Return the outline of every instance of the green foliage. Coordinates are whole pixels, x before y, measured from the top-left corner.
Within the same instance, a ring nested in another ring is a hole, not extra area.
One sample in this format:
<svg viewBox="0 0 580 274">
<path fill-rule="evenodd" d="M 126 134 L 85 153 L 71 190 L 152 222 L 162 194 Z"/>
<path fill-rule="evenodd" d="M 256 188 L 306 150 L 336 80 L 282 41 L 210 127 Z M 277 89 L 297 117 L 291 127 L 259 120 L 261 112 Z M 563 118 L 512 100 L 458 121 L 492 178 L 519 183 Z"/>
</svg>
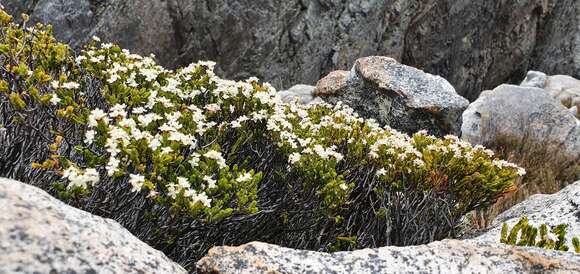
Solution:
<svg viewBox="0 0 580 274">
<path fill-rule="evenodd" d="M 510 231 L 508 226 L 505 222 L 502 226 L 500 238 L 501 243 L 512 245 L 523 246 L 538 247 L 551 250 L 568 251 L 569 249 L 566 243 L 567 242 L 566 238 L 568 227 L 566 224 L 560 224 L 553 227 L 548 232 L 548 226 L 545 224 L 541 224 L 539 228 L 535 227 L 529 223 L 528 217 L 523 215 Z M 578 238 L 575 236 L 572 240 L 572 244 L 576 252 L 579 253 L 578 242 Z M 539 241 L 538 238 L 538 230 L 539 232 Z"/>
<path fill-rule="evenodd" d="M 352 249 L 356 247 L 357 239 L 356 235 L 352 237 L 336 237 L 336 241 L 333 245 L 329 247 L 328 252 L 335 252 Z"/>
</svg>

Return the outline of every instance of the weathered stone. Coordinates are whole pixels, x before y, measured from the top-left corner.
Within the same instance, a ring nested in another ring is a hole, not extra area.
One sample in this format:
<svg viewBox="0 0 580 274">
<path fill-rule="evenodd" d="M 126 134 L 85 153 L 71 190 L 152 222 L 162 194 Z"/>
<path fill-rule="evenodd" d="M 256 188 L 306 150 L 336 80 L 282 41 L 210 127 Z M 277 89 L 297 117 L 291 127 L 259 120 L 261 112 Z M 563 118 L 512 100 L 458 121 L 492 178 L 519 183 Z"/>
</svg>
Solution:
<svg viewBox="0 0 580 274">
<path fill-rule="evenodd" d="M 545 90 L 532 87 L 523 87 L 511 85 L 502 85 L 491 91 L 484 91 L 478 100 L 472 103 L 463 114 L 462 138 L 474 144 L 484 144 L 492 142 L 498 138 L 510 137 L 520 141 L 526 138 L 537 141 L 550 143 L 563 153 L 576 159 L 580 158 L 580 126 L 577 119 L 559 102 L 552 98 Z"/>
<path fill-rule="evenodd" d="M 529 71 L 527 76 L 524 81 L 519 85 L 524 86 L 528 86 L 541 88 L 545 90 L 554 98 L 562 103 L 566 107 L 571 109 L 576 107 L 572 113 L 578 118 L 580 118 L 580 113 L 576 111 L 580 106 L 580 80 L 574 78 L 566 75 L 557 75 L 549 76 L 541 72 L 535 71 Z"/>
<path fill-rule="evenodd" d="M 49 22 L 53 25 L 53 31 L 55 36 L 67 43 L 70 43 L 77 48 L 81 43 L 87 39 L 87 35 L 88 34 L 77 30 L 88 30 L 96 19 L 94 13 L 92 12 L 90 2 L 87 0 L 65 1 L 41 0 L 36 3 L 32 12 L 32 21 Z"/>
<path fill-rule="evenodd" d="M 553 74 L 580 76 L 580 33 L 578 25 L 580 0 L 515 0 L 511 1 L 417 0 L 292 0 L 275 2 L 262 0 L 215 0 L 209 1 L 193 0 L 91 0 L 73 1 L 51 0 L 3 0 L 3 5 L 16 16 L 22 12 L 44 13 L 36 17 L 45 22 L 63 24 L 63 13 L 42 11 L 48 1 L 61 6 L 79 5 L 75 2 L 90 2 L 94 16 L 89 26 L 72 24 L 85 12 L 85 8 L 66 17 L 75 19 L 65 30 L 57 33 L 60 38 L 99 35 L 107 41 L 114 41 L 142 54 L 155 53 L 164 65 L 180 65 L 198 60 L 215 60 L 219 65 L 218 70 L 228 78 L 244 79 L 250 76 L 258 76 L 281 90 L 297 83 L 313 84 L 330 71 L 349 68 L 357 58 L 372 55 L 390 56 L 406 64 L 446 78 L 455 86 L 458 93 L 474 101 L 481 90 L 492 88 L 502 83 L 520 80 L 531 67 Z"/>
<path fill-rule="evenodd" d="M 379 123 L 388 125 L 394 128 L 408 133 L 412 133 L 424 129 L 435 135 L 441 135 L 452 134 L 459 135 L 461 123 L 461 114 L 469 104 L 467 100 L 457 94 L 452 86 L 444 78 L 426 73 L 418 69 L 403 65 L 391 58 L 374 56 L 357 59 L 348 77 L 346 86 L 339 90 L 328 93 L 333 95 L 322 97 L 326 101 L 332 103 L 341 101 L 351 106 L 364 117 L 376 119 Z"/>
<path fill-rule="evenodd" d="M 347 87 L 347 79 L 350 72 L 348 71 L 339 70 L 331 72 L 326 76 L 318 81 L 316 87 L 314 91 L 314 96 L 330 96 L 343 89 Z"/>
<path fill-rule="evenodd" d="M 339 252 L 330 254 L 308 251 L 295 250 L 257 242 L 250 243 L 239 247 L 216 247 L 210 250 L 208 255 L 197 263 L 198 273 L 210 273 L 214 274 L 225 273 L 575 273 L 580 271 L 580 257 L 569 252 L 562 252 L 531 248 L 511 248 L 503 245 L 483 243 L 477 244 L 453 240 L 447 240 L 440 242 L 436 242 L 426 245 L 407 247 L 385 247 L 377 249 L 367 249 L 350 252 Z"/>
<path fill-rule="evenodd" d="M 67 205 L 35 187 L 7 179 L 0 179 L 0 242 L 0 273 L 166 273 L 187 273 L 184 269 L 170 260 L 162 253 L 142 242 L 114 221 L 98 217 Z"/>
<path fill-rule="evenodd" d="M 551 195 L 543 194 L 539 194 L 531 196 L 525 201 L 500 214 L 494 221 L 489 231 L 472 240 L 479 242 L 486 242 L 491 243 L 498 242 L 500 238 L 502 224 L 507 223 L 511 229 L 519 220 L 523 216 L 527 216 L 529 220 L 530 224 L 537 226 L 544 224 L 551 226 L 555 226 L 563 223 L 568 225 L 567 243 L 570 245 L 572 237 L 576 236 L 580 236 L 580 181 L 568 186 L 559 192 Z"/>
<path fill-rule="evenodd" d="M 298 102 L 302 104 L 307 104 L 311 103 L 314 99 L 313 92 L 315 88 L 314 86 L 298 84 L 292 87 L 288 90 L 278 92 L 281 98 L 285 102 L 290 102 L 298 99 Z"/>
</svg>

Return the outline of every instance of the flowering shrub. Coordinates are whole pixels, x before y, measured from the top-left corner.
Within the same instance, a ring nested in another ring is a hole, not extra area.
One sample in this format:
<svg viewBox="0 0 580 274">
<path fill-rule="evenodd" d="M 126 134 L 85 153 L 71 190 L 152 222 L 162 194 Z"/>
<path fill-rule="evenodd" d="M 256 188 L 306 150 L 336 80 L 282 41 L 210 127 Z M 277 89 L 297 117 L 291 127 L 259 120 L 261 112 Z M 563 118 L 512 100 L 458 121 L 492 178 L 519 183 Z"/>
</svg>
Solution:
<svg viewBox="0 0 580 274">
<path fill-rule="evenodd" d="M 180 261 L 194 259 L 214 244 L 233 244 L 251 240 L 262 240 L 294 247 L 328 250 L 341 246 L 336 240 L 349 239 L 349 247 L 419 244 L 450 236 L 459 220 L 466 212 L 491 204 L 500 196 L 514 190 L 513 180 L 523 174 L 523 169 L 494 157 L 493 153 L 480 146 L 472 146 L 451 135 L 441 140 L 422 132 L 409 136 L 360 117 L 345 105 L 282 103 L 274 88 L 253 78 L 240 82 L 225 80 L 215 76 L 212 62 L 200 62 L 172 72 L 156 64 L 153 57 L 142 57 L 112 44 L 101 43 L 97 37 L 76 57 L 66 46 L 55 42 L 48 27 L 17 27 L 3 11 L 0 15 L 0 84 L 2 115 L 0 121 L 8 132 L 8 144 L 22 137 L 26 145 L 17 157 L 9 151 L 2 152 L 0 161 L 5 167 L 4 175 L 31 180 L 21 174 L 38 174 L 39 185 L 59 192 L 78 206 L 118 220 L 133 232 Z M 23 166 L 28 161 L 32 163 L 33 170 Z M 55 179 L 57 184 L 46 184 Z"/>
</svg>

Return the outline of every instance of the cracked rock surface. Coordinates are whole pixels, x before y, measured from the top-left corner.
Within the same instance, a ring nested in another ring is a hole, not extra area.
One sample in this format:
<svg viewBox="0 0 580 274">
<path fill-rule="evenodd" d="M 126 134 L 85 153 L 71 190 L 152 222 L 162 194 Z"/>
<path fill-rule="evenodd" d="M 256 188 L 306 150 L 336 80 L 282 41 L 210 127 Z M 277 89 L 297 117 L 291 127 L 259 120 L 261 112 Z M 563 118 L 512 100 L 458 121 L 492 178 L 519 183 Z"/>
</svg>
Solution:
<svg viewBox="0 0 580 274">
<path fill-rule="evenodd" d="M 35 187 L 9 179 L 0 179 L 0 242 L 0 274 L 19 273 L 121 273 L 187 273 L 182 267 L 168 259 L 164 254 L 142 242 L 113 220 L 101 218 L 67 205 Z"/>
<path fill-rule="evenodd" d="M 198 273 L 210 273 L 214 274 L 223 273 L 576 273 L 580 271 L 580 256 L 567 252 L 551 251 L 533 248 L 511 248 L 503 245 L 486 243 L 476 244 L 454 240 L 447 240 L 426 245 L 410 247 L 386 247 L 375 249 L 367 249 L 349 252 L 323 253 L 290 249 L 258 242 L 254 242 L 237 247 L 216 247 L 210 250 L 208 255 L 197 263 Z"/>
<path fill-rule="evenodd" d="M 271 83 L 280 90 L 287 89 L 297 83 L 313 84 L 331 71 L 350 68 L 357 58 L 373 55 L 390 56 L 403 63 L 446 78 L 460 94 L 473 102 L 482 90 L 492 88 L 502 83 L 521 81 L 529 69 L 539 70 L 549 74 L 563 74 L 580 77 L 580 0 L 523 0 L 501 1 L 430 0 L 296 0 L 280 1 L 258 0 L 81 0 L 73 1 L 51 0 L 3 0 L 2 3 L 11 14 L 31 13 L 33 20 L 56 24 L 55 35 L 77 47 L 94 35 L 144 54 L 154 53 L 163 64 L 171 66 L 183 65 L 198 60 L 215 60 L 223 77 L 238 79 L 257 76 Z"/>
</svg>

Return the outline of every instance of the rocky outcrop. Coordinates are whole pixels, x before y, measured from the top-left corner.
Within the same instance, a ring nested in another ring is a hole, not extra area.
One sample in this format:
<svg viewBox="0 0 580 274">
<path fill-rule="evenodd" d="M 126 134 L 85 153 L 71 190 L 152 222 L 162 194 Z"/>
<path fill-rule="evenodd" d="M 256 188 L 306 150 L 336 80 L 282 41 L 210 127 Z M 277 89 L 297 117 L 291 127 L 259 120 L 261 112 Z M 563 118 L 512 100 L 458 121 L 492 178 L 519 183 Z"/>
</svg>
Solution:
<svg viewBox="0 0 580 274">
<path fill-rule="evenodd" d="M 348 71 L 338 70 L 329 73 L 328 75 L 318 81 L 316 87 L 314 91 L 314 96 L 330 96 L 335 95 L 336 92 L 341 90 L 347 87 L 347 82 L 348 76 L 350 72 Z"/>
<path fill-rule="evenodd" d="M 527 216 L 529 220 L 530 224 L 537 226 L 544 224 L 551 226 L 555 226 L 563 223 L 568 225 L 567 243 L 570 245 L 572 237 L 576 236 L 580 236 L 580 181 L 568 186 L 559 192 L 554 194 L 539 194 L 531 196 L 527 200 L 500 214 L 494 221 L 489 231 L 473 240 L 477 242 L 495 243 L 500 240 L 501 227 L 503 223 L 507 223 L 511 229 L 516 224 L 522 216 Z"/>
<path fill-rule="evenodd" d="M 562 252 L 531 248 L 512 248 L 497 244 L 476 244 L 454 240 L 447 240 L 426 245 L 410 247 L 387 247 L 376 249 L 367 249 L 350 252 L 324 253 L 296 250 L 281 247 L 257 242 L 250 243 L 239 247 L 216 247 L 210 250 L 208 255 L 197 263 L 198 273 L 358 273 L 575 273 L 580 271 L 580 256 L 567 252 Z"/>
<path fill-rule="evenodd" d="M 414 0 L 293 0 L 278 2 L 246 0 L 241 1 L 129 0 L 87 0 L 71 1 L 49 0 L 4 0 L 3 3 L 11 13 L 31 12 L 35 20 L 57 24 L 57 36 L 77 46 L 94 34 L 143 54 L 154 53 L 166 65 L 179 65 L 202 59 L 217 60 L 221 73 L 230 78 L 260 77 L 281 89 L 300 83 L 313 84 L 330 71 L 349 68 L 357 58 L 372 55 L 390 56 L 404 63 L 448 79 L 464 97 L 475 101 L 480 91 L 511 81 L 520 80 L 531 67 L 552 74 L 580 75 L 580 33 L 578 24 L 580 0 L 516 0 L 512 1 Z"/>
<path fill-rule="evenodd" d="M 162 253 L 142 242 L 114 221 L 101 218 L 62 203 L 38 188 L 15 181 L 0 178 L 0 207 L 3 211 L 0 215 L 0 273 L 166 273 L 187 273 L 184 269 L 170 260 Z"/>
<path fill-rule="evenodd" d="M 289 102 L 297 100 L 301 104 L 309 104 L 315 100 L 313 93 L 315 88 L 314 86 L 306 85 L 299 84 L 294 86 L 289 89 L 278 93 L 284 102 Z"/>
<path fill-rule="evenodd" d="M 541 88 L 545 90 L 554 98 L 562 103 L 565 107 L 569 108 L 574 115 L 578 118 L 580 118 L 580 80 L 574 78 L 566 75 L 559 75 L 549 76 L 544 73 L 536 71 L 529 71 L 524 81 L 519 85 L 524 86 Z"/>
<path fill-rule="evenodd" d="M 580 158 L 580 124 L 573 114 L 560 103 L 550 96 L 545 90 L 532 87 L 523 87 L 511 85 L 502 85 L 491 91 L 484 91 L 478 100 L 472 103 L 463 114 L 462 138 L 474 144 L 486 144 L 498 139 L 507 137 L 521 140 L 528 138 L 535 141 L 546 142 L 552 145 L 562 153 L 575 159 Z"/>
<path fill-rule="evenodd" d="M 391 58 L 374 56 L 358 59 L 346 79 L 346 84 L 326 84 L 333 79 L 322 79 L 317 88 L 318 94 L 326 101 L 332 103 L 343 102 L 354 108 L 363 117 L 375 119 L 380 123 L 408 133 L 413 133 L 423 129 L 427 130 L 432 134 L 440 136 L 448 134 L 459 135 L 461 124 L 461 114 L 467 107 L 469 103 L 466 99 L 458 95 L 450 84 L 441 77 L 429 74 L 415 68 L 403 65 Z M 337 82 L 342 82 L 341 72 L 336 74 Z M 328 86 L 337 86 L 338 90 L 330 90 Z"/>
</svg>

